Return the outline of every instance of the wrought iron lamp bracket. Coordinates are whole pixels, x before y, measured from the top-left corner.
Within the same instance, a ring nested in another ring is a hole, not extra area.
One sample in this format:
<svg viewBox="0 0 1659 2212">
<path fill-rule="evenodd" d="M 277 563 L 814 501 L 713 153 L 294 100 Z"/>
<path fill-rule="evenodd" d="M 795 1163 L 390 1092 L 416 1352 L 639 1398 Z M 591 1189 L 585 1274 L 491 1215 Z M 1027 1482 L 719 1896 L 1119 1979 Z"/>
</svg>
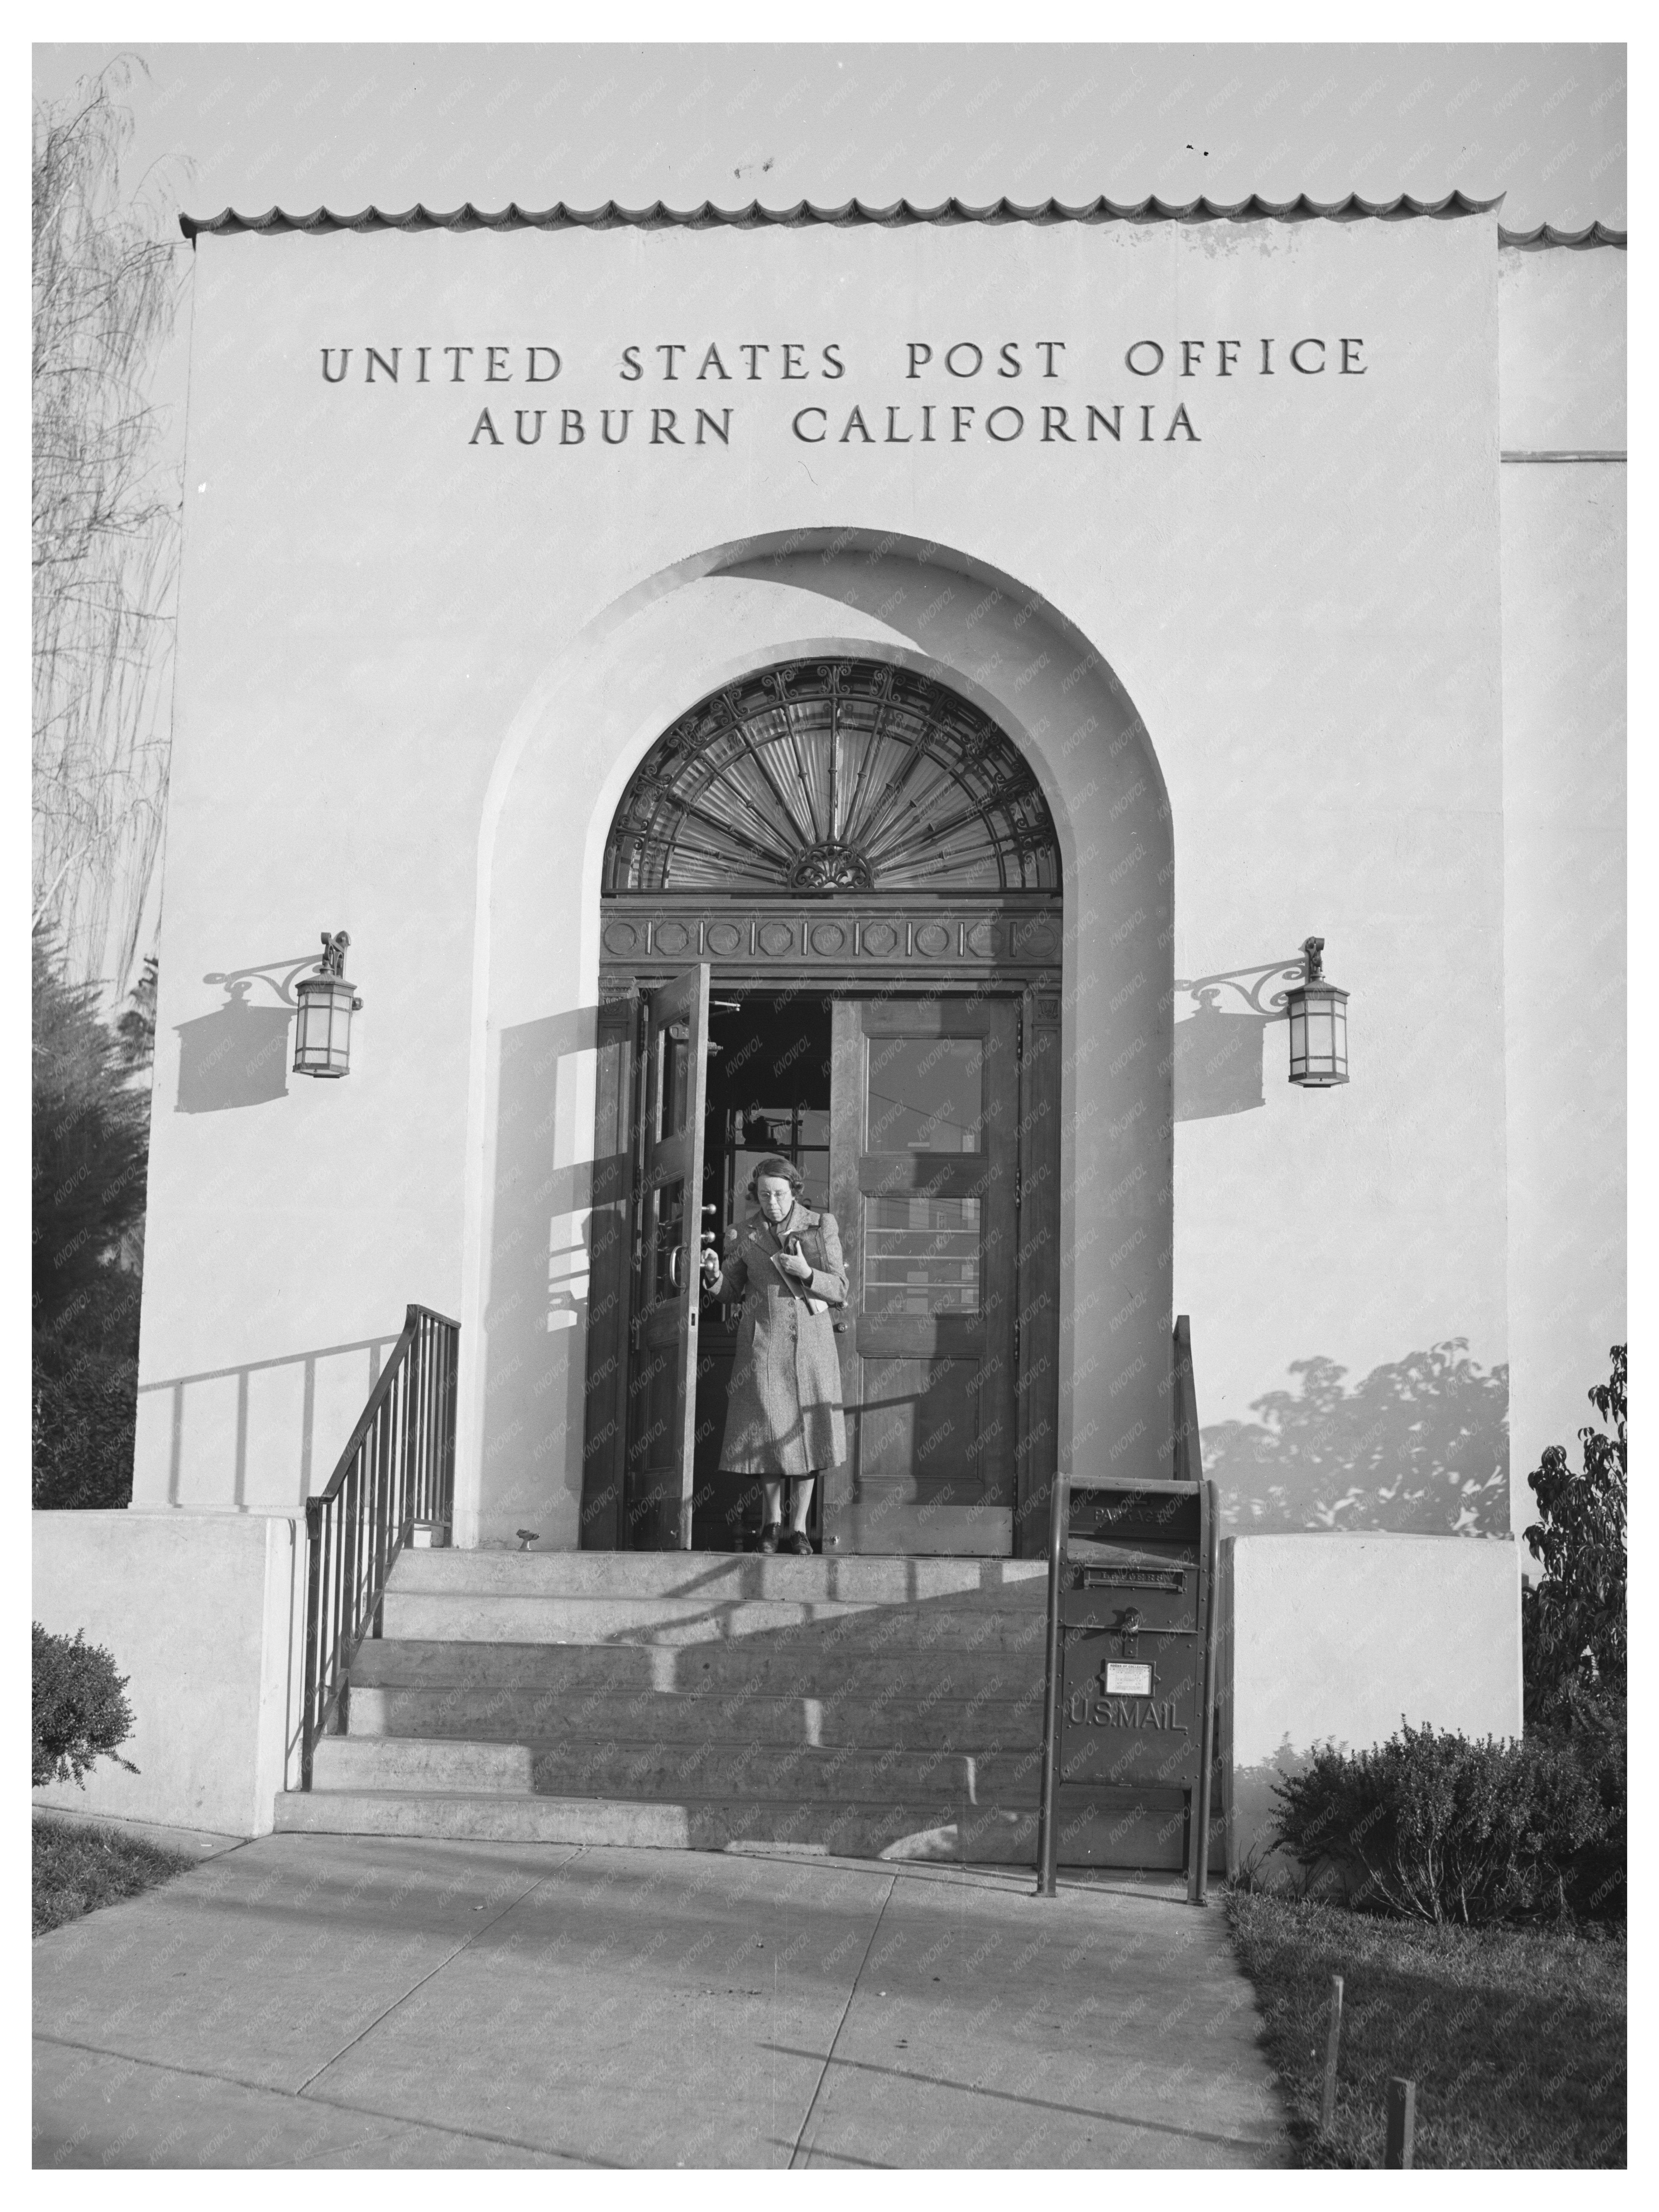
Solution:
<svg viewBox="0 0 1659 2212">
<path fill-rule="evenodd" d="M 306 974 L 326 975 L 343 980 L 344 954 L 350 942 L 348 932 L 321 933 L 322 957 L 311 954 L 250 965 L 234 970 L 209 972 L 203 976 L 204 983 L 224 987 L 232 1000 L 244 999 L 253 982 L 263 982 L 272 990 L 278 1003 L 292 1009 L 299 1005 L 295 985 Z"/>
<path fill-rule="evenodd" d="M 1304 941 L 1303 954 L 1230 971 L 1219 971 L 1189 980 L 1176 979 L 1173 987 L 1175 993 L 1188 994 L 1200 1011 L 1218 1012 L 1224 990 L 1236 992 L 1249 1012 L 1269 1020 L 1285 1018 L 1291 991 L 1300 984 L 1322 981 L 1324 939 L 1311 937 Z"/>
</svg>

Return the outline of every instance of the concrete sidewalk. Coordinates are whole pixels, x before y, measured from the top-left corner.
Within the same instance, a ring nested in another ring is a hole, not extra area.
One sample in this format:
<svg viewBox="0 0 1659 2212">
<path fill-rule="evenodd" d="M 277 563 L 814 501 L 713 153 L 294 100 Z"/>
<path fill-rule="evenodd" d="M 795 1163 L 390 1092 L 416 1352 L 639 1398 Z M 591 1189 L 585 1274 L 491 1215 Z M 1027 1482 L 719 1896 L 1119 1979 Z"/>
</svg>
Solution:
<svg viewBox="0 0 1659 2212">
<path fill-rule="evenodd" d="M 720 1854 L 295 1834 L 266 1838 L 215 1857 L 150 1894 L 97 1912 L 35 1942 L 34 2164 L 39 2167 L 805 2167 L 1262 2166 L 1283 2162 L 1280 2110 L 1219 1907 L 1193 1911 L 1170 1892 L 1066 1882 L 1056 1900 L 1036 1899 L 1029 1873 L 794 1856 L 776 1848 Z"/>
</svg>

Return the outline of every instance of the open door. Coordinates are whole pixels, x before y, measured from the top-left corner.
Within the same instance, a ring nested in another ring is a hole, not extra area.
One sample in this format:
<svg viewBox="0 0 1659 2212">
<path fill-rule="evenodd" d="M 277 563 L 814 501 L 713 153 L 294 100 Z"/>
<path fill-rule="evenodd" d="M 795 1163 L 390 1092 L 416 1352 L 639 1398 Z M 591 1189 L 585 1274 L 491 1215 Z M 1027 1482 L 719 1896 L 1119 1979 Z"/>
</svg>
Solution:
<svg viewBox="0 0 1659 2212">
<path fill-rule="evenodd" d="M 830 1201 L 841 1224 L 849 1278 L 848 1310 L 841 1343 L 848 1460 L 825 1479 L 824 1543 L 844 1553 L 1012 1554 L 1015 1497 L 1018 1139 L 1018 1005 L 1013 999 L 989 997 L 840 1000 L 834 1007 Z"/>
<path fill-rule="evenodd" d="M 691 1542 L 698 1282 L 710 969 L 706 963 L 689 969 L 641 1000 L 641 1031 L 636 1082 L 637 1139 L 629 1392 L 626 1544 L 629 1548 L 690 1549 Z"/>
</svg>

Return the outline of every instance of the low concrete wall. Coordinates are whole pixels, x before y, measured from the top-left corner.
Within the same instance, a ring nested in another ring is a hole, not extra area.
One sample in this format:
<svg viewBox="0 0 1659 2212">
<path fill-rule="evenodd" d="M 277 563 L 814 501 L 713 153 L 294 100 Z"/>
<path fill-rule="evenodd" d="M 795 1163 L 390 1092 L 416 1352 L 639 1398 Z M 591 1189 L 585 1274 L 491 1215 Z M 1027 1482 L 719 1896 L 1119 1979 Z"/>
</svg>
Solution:
<svg viewBox="0 0 1659 2212">
<path fill-rule="evenodd" d="M 101 1759 L 78 1790 L 72 1782 L 35 1792 L 35 1804 L 82 1814 L 246 1837 L 270 1832 L 299 1709 L 295 1674 L 302 1614 L 297 1567 L 304 1551 L 303 1525 L 294 1517 L 167 1511 L 33 1512 L 33 1617 L 55 1633 L 84 1632 L 88 1643 L 108 1647 L 127 1683 L 136 1734 L 122 1751 L 141 1770 L 136 1775 Z"/>
<path fill-rule="evenodd" d="M 1328 1741 L 1358 1750 L 1386 1740 L 1405 1720 L 1474 1736 L 1518 1736 L 1522 1729 L 1519 1547 L 1512 1539 L 1324 1533 L 1231 1537 L 1223 1542 L 1223 1751 L 1231 1781 L 1227 1826 L 1229 1871 L 1265 1858 L 1273 1781 L 1304 1766 L 1315 1747 Z"/>
</svg>

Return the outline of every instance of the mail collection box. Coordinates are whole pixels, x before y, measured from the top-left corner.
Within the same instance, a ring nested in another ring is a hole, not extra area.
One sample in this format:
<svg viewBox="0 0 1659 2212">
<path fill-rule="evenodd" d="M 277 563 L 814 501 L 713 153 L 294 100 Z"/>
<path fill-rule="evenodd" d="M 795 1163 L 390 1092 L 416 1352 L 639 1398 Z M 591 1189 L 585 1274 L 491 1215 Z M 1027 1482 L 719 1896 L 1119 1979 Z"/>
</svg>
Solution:
<svg viewBox="0 0 1659 2212">
<path fill-rule="evenodd" d="M 1213 1486 L 1141 1480 L 1068 1486 L 1057 1559 L 1052 1851 L 1055 1864 L 1185 1870 L 1191 1893 L 1204 1887 L 1194 1836 L 1221 1798 L 1205 1765 L 1215 1759 L 1213 1613 L 1215 1586 Z"/>
</svg>

